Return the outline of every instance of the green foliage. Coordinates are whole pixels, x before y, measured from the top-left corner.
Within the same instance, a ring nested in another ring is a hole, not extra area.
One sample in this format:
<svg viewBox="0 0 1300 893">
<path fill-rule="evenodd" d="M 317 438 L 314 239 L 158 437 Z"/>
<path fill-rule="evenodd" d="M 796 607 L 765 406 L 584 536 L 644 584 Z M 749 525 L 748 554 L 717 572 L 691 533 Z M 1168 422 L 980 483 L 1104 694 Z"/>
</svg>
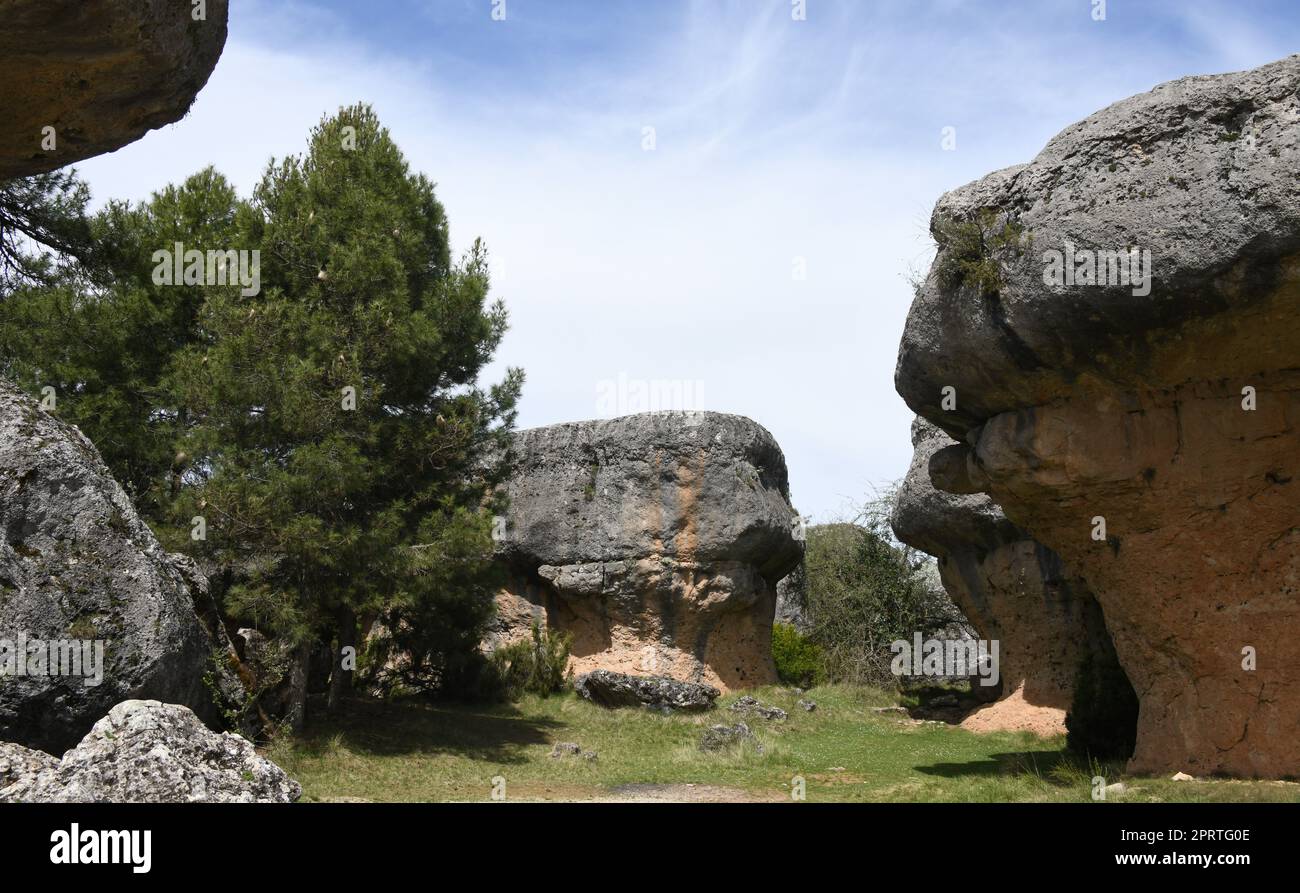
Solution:
<svg viewBox="0 0 1300 893">
<path fill-rule="evenodd" d="M 962 619 L 930 572 L 932 566 L 928 557 L 894 541 L 888 521 L 894 491 L 890 491 L 863 507 L 854 522 L 812 526 L 808 531 L 806 557 L 808 613 L 812 626 L 809 638 L 820 648 L 823 677 L 826 681 L 893 686 L 897 681 L 890 671 L 890 643 L 900 639 L 910 641 L 916 631 L 928 637 Z"/>
<path fill-rule="evenodd" d="M 993 209 L 982 209 L 970 220 L 938 219 L 935 224 L 935 237 L 940 250 L 936 260 L 935 273 L 941 286 L 946 289 L 955 289 L 965 285 L 975 289 L 982 295 L 996 295 L 1003 287 L 1002 263 L 1008 254 L 1018 259 L 1025 251 L 1023 228 L 1011 219 L 1001 220 Z"/>
<path fill-rule="evenodd" d="M 1125 760 L 1131 756 L 1135 747 L 1138 701 L 1134 690 L 1112 650 L 1101 653 L 1088 651 L 1080 663 L 1076 677 L 1074 699 L 1066 717 L 1067 745 L 1071 751 L 1094 759 Z"/>
<path fill-rule="evenodd" d="M 486 391 L 476 381 L 506 331 L 506 313 L 499 301 L 489 305 L 486 252 L 478 242 L 459 263 L 451 260 L 445 215 L 427 178 L 413 173 L 369 106 L 346 108 L 314 129 L 307 153 L 269 165 L 251 203 L 241 203 L 233 218 L 230 245 L 261 251 L 261 292 L 248 298 L 235 286 L 207 286 L 197 318 L 198 338 L 178 352 L 166 383 L 189 419 L 182 448 L 191 461 L 171 512 L 178 527 L 197 514 L 207 518 L 207 540 L 192 547 L 237 574 L 225 595 L 225 610 L 292 642 L 350 637 L 357 617 L 384 617 L 394 646 L 411 652 L 413 681 L 439 686 L 467 671 L 492 609 L 491 515 L 502 508 L 493 494 L 507 472 L 508 437 L 523 376 L 517 369 Z"/>
<path fill-rule="evenodd" d="M 804 636 L 792 625 L 777 623 L 773 625 L 772 652 L 778 676 L 781 682 L 807 689 L 819 684 L 822 678 L 822 658 L 820 650 L 816 644 Z"/>
<path fill-rule="evenodd" d="M 178 489 L 186 457 L 177 451 L 178 440 L 189 423 L 187 410 L 165 384 L 176 353 L 199 337 L 196 318 L 205 296 L 202 286 L 161 286 L 153 283 L 153 252 L 180 242 L 192 247 L 229 246 L 236 238 L 233 228 L 238 202 L 232 186 L 210 167 L 177 186 L 169 186 L 138 207 L 114 201 L 88 222 L 95 244 L 93 265 L 65 265 L 35 283 L 14 290 L 0 306 L 0 373 L 37 396 L 45 386 L 55 388 L 58 416 L 78 426 L 95 443 L 114 475 L 132 497 L 141 514 L 156 525 L 164 518 L 166 505 Z M 176 548 L 183 535 L 167 544 Z"/>
<path fill-rule="evenodd" d="M 535 694 L 543 697 L 566 690 L 573 673 L 567 669 L 571 640 L 567 634 L 541 630 L 535 622 L 531 630 L 531 639 L 498 648 L 491 656 L 491 664 L 500 682 L 502 691 L 508 699 L 515 700 L 525 694 Z"/>
<path fill-rule="evenodd" d="M 85 212 L 90 198 L 89 188 L 71 169 L 0 181 L 0 300 L 19 287 L 48 284 L 62 275 L 73 262 L 88 262 L 92 253 L 91 227 Z"/>
</svg>

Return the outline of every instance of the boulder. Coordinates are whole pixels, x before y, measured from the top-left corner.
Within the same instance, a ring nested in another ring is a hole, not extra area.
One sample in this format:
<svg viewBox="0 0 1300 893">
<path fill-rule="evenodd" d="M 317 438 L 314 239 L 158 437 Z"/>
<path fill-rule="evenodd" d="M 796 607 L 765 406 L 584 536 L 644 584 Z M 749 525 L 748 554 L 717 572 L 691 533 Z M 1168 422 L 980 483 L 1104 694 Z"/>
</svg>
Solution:
<svg viewBox="0 0 1300 893">
<path fill-rule="evenodd" d="M 257 754 L 252 744 L 236 734 L 210 732 L 187 707 L 147 700 L 127 700 L 113 707 L 80 743 L 59 759 L 6 744 L 0 751 L 0 802 L 285 803 L 298 800 L 302 789 L 277 766 Z M 22 771 L 5 773 L 3 766 L 25 760 Z"/>
<path fill-rule="evenodd" d="M 787 712 L 780 708 L 764 704 L 752 696 L 746 695 L 736 700 L 729 709 L 733 712 L 749 715 L 755 715 L 765 720 L 772 721 L 785 721 L 788 717 Z"/>
<path fill-rule="evenodd" d="M 699 745 L 699 750 L 707 752 L 714 752 L 724 750 L 736 745 L 751 744 L 754 748 L 756 753 L 760 754 L 764 753 L 764 748 L 747 724 L 742 721 L 730 726 L 719 724 L 710 726 L 702 733 Z"/>
<path fill-rule="evenodd" d="M 206 579 L 187 558 L 165 552 L 107 469 L 94 446 L 74 427 L 63 423 L 9 383 L 0 381 L 0 675 L 0 739 L 58 753 L 74 744 L 113 706 L 126 698 L 149 697 L 209 710 L 212 700 L 203 680 L 210 642 L 195 613 L 195 600 L 206 598 Z"/>
<path fill-rule="evenodd" d="M 1067 577 L 1079 577 L 1102 606 L 1120 660 L 1141 701 L 1132 771 L 1272 777 L 1300 775 L 1300 639 L 1293 634 L 1300 624 L 1300 371 L 1300 55 L 1247 72 L 1179 79 L 1111 106 L 1060 133 L 1031 163 L 995 173 L 940 198 L 931 221 L 939 253 L 909 313 L 898 360 L 895 385 L 911 407 L 961 443 L 941 463 L 949 486 L 986 491 L 1013 523 L 1062 559 Z M 1149 252 L 1151 276 L 1120 261 Z M 1095 250 L 1110 253 L 1090 277 Z"/>
<path fill-rule="evenodd" d="M 1047 736 L 1066 733 L 1066 715 L 1073 702 L 1076 677 L 1085 658 L 1115 664 L 1114 652 L 1100 607 L 1080 579 L 1068 575 L 1059 557 L 1009 521 L 985 493 L 950 493 L 935 485 L 942 479 L 941 464 L 955 441 L 920 417 L 912 425 L 913 461 L 900 489 L 891 520 L 895 535 L 903 542 L 936 557 L 943 586 L 983 639 L 998 641 L 1000 686 L 985 688 L 977 677 L 971 680 L 974 695 L 989 689 L 997 699 L 963 719 L 963 726 L 976 731 L 1021 730 Z"/>
<path fill-rule="evenodd" d="M 511 580 L 498 599 L 498 625 L 491 636 L 494 645 L 529 636 L 532 623 L 571 635 L 571 666 L 577 674 L 599 669 L 672 677 L 727 689 L 773 683 L 776 678 L 770 650 L 777 583 L 798 565 L 802 552 L 797 516 L 790 504 L 785 461 L 772 435 L 749 419 L 710 412 L 661 412 L 559 425 L 519 432 L 512 443 L 517 466 L 507 485 L 509 509 L 496 551 Z"/>
<path fill-rule="evenodd" d="M 0 4 L 0 100 L 0 180 L 44 172 L 118 148 L 184 116 L 211 73 L 224 46 L 227 30 L 227 0 L 206 0 L 206 18 L 196 22 L 192 3 L 167 0 L 7 0 Z"/>
<path fill-rule="evenodd" d="M 806 635 L 811 631 L 812 623 L 809 611 L 807 593 L 807 576 L 805 563 L 801 560 L 794 570 L 778 582 L 776 589 L 776 598 L 775 621 L 794 627 L 800 633 Z"/>
<path fill-rule="evenodd" d="M 578 677 L 574 683 L 575 691 L 583 698 L 608 708 L 638 706 L 667 711 L 675 710 L 694 712 L 712 709 L 714 700 L 722 693 L 710 685 L 680 681 L 665 677 L 636 677 L 604 670 L 597 670 Z"/>
</svg>

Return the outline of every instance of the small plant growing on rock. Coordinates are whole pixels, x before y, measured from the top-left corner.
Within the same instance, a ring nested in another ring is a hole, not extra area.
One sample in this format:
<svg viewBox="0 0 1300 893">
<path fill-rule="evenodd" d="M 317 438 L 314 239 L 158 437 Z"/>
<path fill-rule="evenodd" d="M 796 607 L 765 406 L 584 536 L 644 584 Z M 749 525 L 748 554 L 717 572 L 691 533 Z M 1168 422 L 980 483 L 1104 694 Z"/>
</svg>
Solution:
<svg viewBox="0 0 1300 893">
<path fill-rule="evenodd" d="M 981 210 L 970 220 L 940 219 L 935 222 L 934 235 L 940 249 L 934 269 L 940 285 L 946 289 L 956 289 L 965 285 L 975 289 L 982 295 L 996 295 L 1004 286 L 1001 258 L 1009 254 L 1016 258 L 1022 256 L 1028 245 L 1023 226 L 1010 219 L 1002 219 L 996 211 L 987 208 Z"/>
</svg>

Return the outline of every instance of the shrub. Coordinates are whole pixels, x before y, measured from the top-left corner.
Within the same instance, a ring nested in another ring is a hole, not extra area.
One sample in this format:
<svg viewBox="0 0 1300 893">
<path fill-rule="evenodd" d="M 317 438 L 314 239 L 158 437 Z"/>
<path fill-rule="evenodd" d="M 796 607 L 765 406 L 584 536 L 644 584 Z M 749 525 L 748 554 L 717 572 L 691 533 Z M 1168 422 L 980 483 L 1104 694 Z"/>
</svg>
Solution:
<svg viewBox="0 0 1300 893">
<path fill-rule="evenodd" d="M 823 681 L 894 686 L 898 681 L 891 672 L 891 642 L 901 639 L 910 641 L 915 633 L 944 637 L 963 619 L 937 581 L 930 558 L 894 540 L 888 521 L 895 493 L 889 491 L 862 507 L 854 522 L 812 526 L 808 531 L 806 559 L 808 613 L 812 626 L 809 637 L 819 648 Z"/>
<path fill-rule="evenodd" d="M 935 225 L 935 237 L 940 249 L 935 268 L 941 287 L 952 290 L 967 284 L 983 295 L 997 294 L 1003 287 L 1001 258 L 1009 254 L 1018 258 L 1024 253 L 1026 237 L 1021 226 L 1010 219 L 1000 221 L 998 214 L 991 209 L 984 209 L 969 220 L 939 219 Z"/>
<path fill-rule="evenodd" d="M 572 676 L 567 667 L 571 644 L 568 634 L 541 630 L 538 624 L 534 622 L 531 632 L 531 639 L 498 648 L 491 656 L 491 665 L 499 682 L 500 690 L 506 698 L 514 699 L 526 693 L 538 694 L 544 697 L 565 690 Z"/>
<path fill-rule="evenodd" d="M 817 645 L 800 633 L 794 626 L 777 622 L 773 627 L 772 652 L 780 682 L 805 688 L 810 688 L 820 683 L 822 676 L 822 655 Z"/>
</svg>

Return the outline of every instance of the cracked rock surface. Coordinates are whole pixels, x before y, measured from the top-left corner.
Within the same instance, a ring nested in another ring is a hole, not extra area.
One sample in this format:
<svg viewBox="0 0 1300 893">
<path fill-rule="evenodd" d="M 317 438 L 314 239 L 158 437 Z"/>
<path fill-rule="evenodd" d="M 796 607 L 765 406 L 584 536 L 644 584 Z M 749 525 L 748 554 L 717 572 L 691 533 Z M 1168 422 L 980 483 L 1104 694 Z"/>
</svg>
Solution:
<svg viewBox="0 0 1300 893">
<path fill-rule="evenodd" d="M 1300 55 L 1247 72 L 1179 79 L 1108 107 L 1060 133 L 1031 163 L 992 174 L 940 198 L 931 221 L 940 252 L 911 309 L 899 354 L 895 385 L 912 408 L 963 444 L 948 459 L 951 486 L 986 492 L 1013 523 L 1060 556 L 1068 573 L 1083 579 L 1104 610 L 1116 650 L 1141 702 L 1132 771 L 1272 777 L 1300 775 L 1300 540 L 1300 108 Z M 1045 275 L 1048 250 L 1141 249 L 1151 254 L 1153 275 L 1148 295 L 1124 282 L 1063 284 Z"/>
<path fill-rule="evenodd" d="M 705 683 L 724 690 L 772 683 L 777 679 L 770 651 L 777 583 L 799 564 L 803 550 L 790 501 L 785 460 L 771 433 L 747 418 L 711 412 L 659 412 L 525 430 L 514 437 L 518 468 L 507 486 L 510 503 L 504 536 L 497 542 L 498 556 L 510 569 L 512 582 L 499 598 L 495 644 L 528 636 L 533 622 L 572 635 L 572 666 L 577 674 L 597 669 Z"/>
</svg>

